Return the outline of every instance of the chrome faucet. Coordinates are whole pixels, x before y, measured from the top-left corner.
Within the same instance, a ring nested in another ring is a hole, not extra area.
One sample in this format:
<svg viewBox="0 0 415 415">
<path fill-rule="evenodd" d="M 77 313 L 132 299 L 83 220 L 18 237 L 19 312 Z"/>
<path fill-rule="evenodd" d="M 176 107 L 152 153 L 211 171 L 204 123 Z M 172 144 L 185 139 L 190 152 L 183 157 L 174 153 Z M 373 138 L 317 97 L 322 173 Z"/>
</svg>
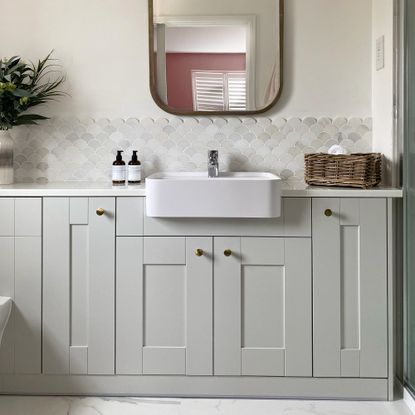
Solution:
<svg viewBox="0 0 415 415">
<path fill-rule="evenodd" d="M 210 150 L 208 153 L 208 177 L 210 178 L 214 178 L 219 176 L 219 170 L 218 151 L 216 150 Z"/>
</svg>

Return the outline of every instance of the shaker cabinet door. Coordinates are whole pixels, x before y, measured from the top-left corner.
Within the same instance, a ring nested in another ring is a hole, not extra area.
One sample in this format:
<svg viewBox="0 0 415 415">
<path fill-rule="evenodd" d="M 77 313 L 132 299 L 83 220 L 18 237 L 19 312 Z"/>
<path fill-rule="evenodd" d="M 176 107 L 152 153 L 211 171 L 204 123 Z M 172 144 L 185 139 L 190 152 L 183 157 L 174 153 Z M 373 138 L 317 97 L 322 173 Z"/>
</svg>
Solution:
<svg viewBox="0 0 415 415">
<path fill-rule="evenodd" d="M 314 377 L 344 377 L 387 378 L 387 207 L 385 199 L 313 199 L 314 313 Z"/>
<path fill-rule="evenodd" d="M 31 374 L 41 374 L 41 319 L 42 253 L 42 239 L 41 234 L 42 212 L 42 200 L 38 198 L 0 198 L 0 295 L 11 297 L 13 301 L 13 308 L 0 345 L 0 373 Z"/>
<path fill-rule="evenodd" d="M 115 198 L 44 198 L 43 227 L 44 231 L 43 260 L 43 368 L 45 374 L 113 374 L 115 346 L 114 332 L 115 296 Z"/>
<path fill-rule="evenodd" d="M 212 375 L 212 238 L 156 237 L 117 237 L 117 281 L 116 368 L 117 374 L 180 375 Z"/>
<path fill-rule="evenodd" d="M 312 364 L 311 327 L 312 323 L 311 288 L 311 240 L 304 238 L 283 239 L 279 238 L 214 238 L 214 374 L 229 376 L 312 376 Z"/>
</svg>

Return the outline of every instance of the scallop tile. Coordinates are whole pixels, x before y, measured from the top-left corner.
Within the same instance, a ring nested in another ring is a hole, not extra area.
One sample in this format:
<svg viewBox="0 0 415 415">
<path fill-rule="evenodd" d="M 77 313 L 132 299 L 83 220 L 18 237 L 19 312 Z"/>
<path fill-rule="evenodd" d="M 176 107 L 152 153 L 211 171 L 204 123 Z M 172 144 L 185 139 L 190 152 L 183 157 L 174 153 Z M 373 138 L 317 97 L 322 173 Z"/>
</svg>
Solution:
<svg viewBox="0 0 415 415">
<path fill-rule="evenodd" d="M 318 119 L 318 123 L 324 130 L 324 127 L 328 127 L 327 126 L 332 124 L 332 120 L 330 118 L 326 117 L 322 117 Z"/>
<path fill-rule="evenodd" d="M 324 133 L 325 131 L 328 135 L 333 136 L 338 133 L 338 128 L 332 124 L 330 124 L 324 127 Z"/>
<path fill-rule="evenodd" d="M 306 117 L 303 121 L 303 122 L 307 127 L 311 127 L 313 125 L 317 123 L 317 119 L 313 117 Z"/>
<path fill-rule="evenodd" d="M 264 131 L 264 125 L 256 124 L 254 125 L 252 125 L 250 129 L 252 133 L 256 135 L 257 136 L 263 133 Z"/>
<path fill-rule="evenodd" d="M 290 118 L 289 120 L 288 118 L 287 124 L 290 126 L 294 129 L 298 128 L 302 123 L 302 119 L 301 121 L 299 118 Z"/>
<path fill-rule="evenodd" d="M 319 140 L 324 143 L 331 139 L 332 136 L 328 133 L 324 131 L 322 132 L 318 135 L 318 140 Z"/>
<path fill-rule="evenodd" d="M 255 118 L 249 117 L 245 117 L 241 118 L 241 120 L 244 125 L 255 125 L 257 122 Z"/>
<path fill-rule="evenodd" d="M 338 117 L 333 120 L 333 125 L 337 127 L 338 128 L 340 128 L 347 124 L 348 122 L 347 118 L 343 117 Z"/>
<path fill-rule="evenodd" d="M 272 121 L 273 125 L 274 125 L 279 129 L 281 129 L 286 125 L 287 121 L 285 118 L 277 117 L 278 118 L 273 118 Z"/>
<path fill-rule="evenodd" d="M 356 129 L 357 128 L 362 124 L 363 124 L 363 120 L 362 118 L 354 117 L 349 120 L 349 124 L 352 128 Z"/>
<path fill-rule="evenodd" d="M 264 142 L 268 141 L 271 137 L 268 133 L 262 132 L 264 133 L 259 134 L 257 138 L 259 140 L 264 143 Z"/>
<path fill-rule="evenodd" d="M 269 118 L 265 117 L 258 117 L 257 119 L 257 123 L 265 128 L 265 127 L 270 125 L 272 122 L 273 121 Z"/>
<path fill-rule="evenodd" d="M 241 126 L 242 122 L 242 120 L 238 117 L 231 117 L 227 119 L 229 125 L 233 127 L 233 128 L 237 128 L 237 127 Z"/>
<path fill-rule="evenodd" d="M 350 133 L 347 137 L 349 141 L 350 140 L 356 143 L 357 142 L 362 139 L 362 136 L 360 135 L 356 132 L 354 132 Z"/>
<path fill-rule="evenodd" d="M 227 120 L 223 118 L 215 118 L 213 121 L 213 122 L 216 126 L 221 127 L 225 126 L 227 124 Z"/>
</svg>

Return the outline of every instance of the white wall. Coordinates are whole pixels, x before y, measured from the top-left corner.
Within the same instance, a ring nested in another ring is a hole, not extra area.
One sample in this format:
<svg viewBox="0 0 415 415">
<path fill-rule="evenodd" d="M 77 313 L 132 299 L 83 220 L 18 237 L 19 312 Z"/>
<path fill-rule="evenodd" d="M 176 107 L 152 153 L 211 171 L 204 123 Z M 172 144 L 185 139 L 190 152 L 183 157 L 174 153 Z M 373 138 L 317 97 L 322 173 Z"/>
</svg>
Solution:
<svg viewBox="0 0 415 415">
<path fill-rule="evenodd" d="M 371 0 L 286 0 L 285 62 L 284 87 L 282 98 L 275 110 L 284 112 L 288 110 L 291 114 L 300 115 L 309 112 L 321 115 L 325 114 L 331 116 L 342 113 L 354 116 L 371 115 Z"/>
<path fill-rule="evenodd" d="M 52 105 L 49 113 L 85 117 L 126 117 L 161 116 L 165 114 L 153 103 L 148 86 L 147 0 L 39 0 L 2 1 L 2 21 L 0 25 L 1 53 L 7 55 L 19 54 L 31 60 L 44 55 L 54 48 L 68 76 L 67 87 L 71 97 L 63 99 L 61 103 Z M 371 115 L 371 0 L 285 0 L 285 42 L 284 85 L 281 100 L 270 113 L 285 116 L 356 116 L 363 117 Z"/>
<path fill-rule="evenodd" d="M 221 26 L 223 27 L 170 27 L 166 26 L 166 51 L 174 53 L 246 53 L 246 28 L 237 26 L 231 27 Z"/>
<path fill-rule="evenodd" d="M 393 109 L 394 103 L 394 19 L 393 15 L 394 9 L 393 0 L 375 0 L 373 3 L 373 32 L 372 55 L 372 62 L 373 102 L 372 106 L 373 114 L 373 150 L 385 154 L 385 170 L 386 184 L 394 184 L 399 177 L 393 170 L 395 155 L 394 122 L 394 113 Z M 385 36 L 385 67 L 378 71 L 376 68 L 376 39 L 382 36 Z"/>
</svg>

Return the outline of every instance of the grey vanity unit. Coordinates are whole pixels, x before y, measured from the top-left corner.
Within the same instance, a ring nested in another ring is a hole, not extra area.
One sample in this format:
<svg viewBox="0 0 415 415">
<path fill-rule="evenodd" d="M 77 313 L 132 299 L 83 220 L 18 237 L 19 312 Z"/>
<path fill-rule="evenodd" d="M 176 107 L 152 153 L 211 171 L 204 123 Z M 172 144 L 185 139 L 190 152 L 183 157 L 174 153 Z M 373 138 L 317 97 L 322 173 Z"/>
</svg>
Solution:
<svg viewBox="0 0 415 415">
<path fill-rule="evenodd" d="M 308 190 L 283 192 L 281 217 L 277 219 L 160 219 L 147 217 L 145 211 L 145 189 L 75 188 L 17 186 L 0 190 L 0 294 L 13 297 L 15 306 L 0 352 L 0 393 L 272 397 L 392 399 L 393 371 L 393 198 L 402 196 L 399 190 Z"/>
</svg>

